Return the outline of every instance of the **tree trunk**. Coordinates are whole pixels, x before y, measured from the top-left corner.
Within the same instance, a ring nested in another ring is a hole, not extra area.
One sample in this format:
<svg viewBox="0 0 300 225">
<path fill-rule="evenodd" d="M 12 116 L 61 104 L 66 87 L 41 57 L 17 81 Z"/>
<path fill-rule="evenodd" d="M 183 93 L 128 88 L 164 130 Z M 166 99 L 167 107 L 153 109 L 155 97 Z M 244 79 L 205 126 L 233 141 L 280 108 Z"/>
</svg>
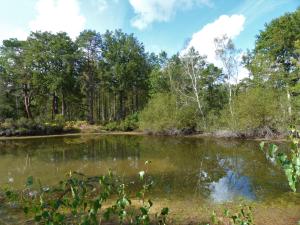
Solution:
<svg viewBox="0 0 300 225">
<path fill-rule="evenodd" d="M 289 86 L 287 86 L 286 89 L 287 95 L 288 109 L 288 113 L 290 120 L 292 116 L 292 110 L 291 97 L 289 89 Z"/>
<path fill-rule="evenodd" d="M 30 97 L 29 93 L 28 86 L 26 83 L 23 87 L 23 91 L 24 103 L 26 114 L 28 119 L 32 119 L 33 118 L 32 115 L 30 107 Z"/>
<path fill-rule="evenodd" d="M 135 96 L 135 104 L 136 106 L 135 111 L 136 113 L 139 109 L 139 100 L 138 91 L 136 91 Z"/>
<path fill-rule="evenodd" d="M 105 112 L 105 101 L 104 103 L 105 99 L 106 95 L 105 97 L 105 92 L 103 89 L 102 94 L 101 98 L 102 96 L 101 104 L 101 119 L 103 123 L 104 123 L 106 119 Z"/>
<path fill-rule="evenodd" d="M 232 104 L 232 89 L 230 83 L 229 86 L 229 103 L 230 113 L 233 120 L 234 118 Z"/>
<path fill-rule="evenodd" d="M 116 120 L 117 118 L 117 114 L 116 116 L 117 112 L 117 102 L 116 104 L 117 100 L 117 96 L 116 92 L 114 92 L 113 103 L 113 120 Z"/>
<path fill-rule="evenodd" d="M 64 116 L 65 116 L 66 112 L 66 104 L 64 94 L 62 94 L 62 103 L 61 108 L 62 106 L 61 111 L 61 115 Z"/>
<path fill-rule="evenodd" d="M 55 92 L 53 93 L 52 104 L 52 120 L 54 120 L 56 115 L 58 114 L 58 97 L 57 97 Z"/>
<path fill-rule="evenodd" d="M 26 114 L 28 119 L 32 119 L 33 118 L 32 115 L 30 107 L 30 100 L 29 96 L 24 96 L 24 102 Z"/>
<path fill-rule="evenodd" d="M 91 87 L 89 91 L 88 102 L 89 111 L 88 114 L 88 120 L 89 124 L 93 124 L 94 122 L 94 96 L 93 90 Z"/>
<path fill-rule="evenodd" d="M 119 94 L 119 112 L 118 119 L 124 119 L 124 95 L 123 91 L 120 91 Z"/>
</svg>

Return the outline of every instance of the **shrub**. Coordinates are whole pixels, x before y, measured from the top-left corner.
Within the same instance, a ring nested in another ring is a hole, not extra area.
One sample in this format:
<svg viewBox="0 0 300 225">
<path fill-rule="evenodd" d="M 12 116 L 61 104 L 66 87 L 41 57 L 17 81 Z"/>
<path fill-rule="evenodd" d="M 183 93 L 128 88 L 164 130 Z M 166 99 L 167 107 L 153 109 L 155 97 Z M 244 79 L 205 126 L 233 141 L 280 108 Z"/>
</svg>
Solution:
<svg viewBox="0 0 300 225">
<path fill-rule="evenodd" d="M 280 113 L 281 109 L 279 103 L 279 94 L 274 91 L 270 89 L 258 88 L 253 88 L 245 92 L 241 93 L 236 96 L 233 100 L 233 119 L 229 111 L 229 107 L 227 107 L 222 111 L 221 116 L 218 122 L 220 127 L 224 127 L 234 129 L 232 130 L 246 131 L 264 128 L 266 127 L 271 128 L 277 128 L 282 122 L 280 117 Z"/>
<path fill-rule="evenodd" d="M 37 122 L 34 121 L 23 117 L 19 119 L 15 122 L 16 127 L 18 128 L 31 129 L 35 129 L 37 125 Z"/>
<path fill-rule="evenodd" d="M 112 122 L 111 122 L 105 125 L 104 129 L 108 131 L 115 131 L 119 130 L 119 126 L 118 122 L 114 121 Z"/>
<path fill-rule="evenodd" d="M 60 126 L 64 126 L 65 122 L 65 119 L 63 115 L 59 115 L 59 114 L 55 116 L 54 122 Z"/>
<path fill-rule="evenodd" d="M 125 118 L 125 120 L 121 121 L 119 127 L 120 130 L 125 131 L 132 131 L 137 129 L 138 127 L 138 114 L 136 113 L 133 114 Z"/>
<path fill-rule="evenodd" d="M 195 128 L 197 123 L 197 118 L 195 114 L 196 111 L 194 107 L 189 105 L 181 105 L 176 101 L 176 97 L 170 94 L 157 94 L 151 99 L 145 109 L 141 112 L 140 116 L 140 120 L 139 124 L 141 129 L 149 132 L 160 133 L 180 133 L 182 129 L 191 128 Z"/>
<path fill-rule="evenodd" d="M 15 125 L 13 119 L 9 118 L 7 119 L 5 119 L 4 123 L 2 123 L 1 127 L 4 129 L 9 129 L 14 127 Z"/>
<path fill-rule="evenodd" d="M 0 125 L 0 135 L 8 136 L 31 135 L 36 135 L 53 134 L 62 133 L 64 125 L 61 121 L 51 123 L 47 123 L 37 122 L 37 121 L 25 118 L 21 118 L 18 120 L 14 121 L 11 119 L 6 119 L 5 122 Z"/>
<path fill-rule="evenodd" d="M 104 129 L 108 131 L 132 131 L 137 129 L 138 127 L 138 115 L 139 114 L 135 113 L 131 115 L 130 115 L 123 120 L 121 121 L 114 121 L 109 123 L 104 126 Z"/>
</svg>

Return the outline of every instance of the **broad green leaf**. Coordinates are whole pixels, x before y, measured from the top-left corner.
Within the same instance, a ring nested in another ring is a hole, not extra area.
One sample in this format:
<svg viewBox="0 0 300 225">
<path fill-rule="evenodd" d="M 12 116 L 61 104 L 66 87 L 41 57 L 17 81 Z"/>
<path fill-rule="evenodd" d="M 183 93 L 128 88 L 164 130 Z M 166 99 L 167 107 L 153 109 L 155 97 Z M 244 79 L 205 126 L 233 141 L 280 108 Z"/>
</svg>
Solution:
<svg viewBox="0 0 300 225">
<path fill-rule="evenodd" d="M 269 156 L 273 158 L 275 157 L 275 153 L 277 152 L 278 148 L 278 146 L 274 144 L 271 144 L 269 148 Z"/>
<path fill-rule="evenodd" d="M 164 216 L 168 214 L 169 212 L 169 208 L 166 207 L 161 210 L 161 215 L 165 215 Z"/>
<path fill-rule="evenodd" d="M 33 181 L 33 176 L 29 176 L 26 181 L 26 186 L 28 187 L 33 185 L 34 179 Z"/>
<path fill-rule="evenodd" d="M 260 150 L 264 151 L 262 150 L 264 150 L 265 142 L 261 141 L 263 142 L 260 142 L 259 147 L 260 145 Z"/>
</svg>

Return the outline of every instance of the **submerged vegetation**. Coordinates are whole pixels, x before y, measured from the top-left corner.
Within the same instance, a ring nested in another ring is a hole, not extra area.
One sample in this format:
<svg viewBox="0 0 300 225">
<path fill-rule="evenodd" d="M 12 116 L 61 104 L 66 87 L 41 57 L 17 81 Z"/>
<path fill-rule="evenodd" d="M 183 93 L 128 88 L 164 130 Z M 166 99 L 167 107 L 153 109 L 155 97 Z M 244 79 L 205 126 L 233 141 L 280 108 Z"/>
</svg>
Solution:
<svg viewBox="0 0 300 225">
<path fill-rule="evenodd" d="M 58 132 L 58 127 L 52 128 L 45 124 L 54 124 L 58 115 L 64 122 L 86 120 L 89 124 L 97 124 L 108 130 L 117 130 L 130 131 L 138 128 L 150 133 L 175 134 L 198 132 L 218 132 L 223 131 L 232 132 L 234 136 L 267 137 L 275 137 L 286 132 L 286 124 L 299 124 L 299 99 L 300 9 L 286 14 L 268 23 L 257 37 L 254 50 L 243 55 L 227 36 L 215 39 L 216 54 L 223 65 L 221 69 L 206 60 L 206 56 L 202 56 L 192 47 L 170 57 L 164 51 L 159 54 L 147 53 L 143 45 L 134 35 L 124 33 L 120 30 L 108 31 L 103 34 L 89 30 L 84 30 L 74 42 L 66 33 L 32 32 L 25 42 L 15 39 L 4 40 L 0 50 L 0 115 L 1 129 L 10 134 L 52 133 L 52 129 Z M 7 119 L 18 120 L 24 117 L 43 128 L 38 128 L 27 126 L 8 125 Z M 243 66 L 248 69 L 249 74 L 241 80 L 240 61 L 243 57 Z"/>
</svg>

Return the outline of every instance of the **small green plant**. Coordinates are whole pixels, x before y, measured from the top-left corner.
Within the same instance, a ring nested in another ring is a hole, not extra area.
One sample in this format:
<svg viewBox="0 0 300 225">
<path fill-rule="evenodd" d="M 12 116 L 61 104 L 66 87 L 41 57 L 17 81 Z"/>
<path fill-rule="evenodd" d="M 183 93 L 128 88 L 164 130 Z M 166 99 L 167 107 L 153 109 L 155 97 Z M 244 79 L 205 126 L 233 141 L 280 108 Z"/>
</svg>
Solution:
<svg viewBox="0 0 300 225">
<path fill-rule="evenodd" d="M 165 225 L 167 221 L 168 208 L 163 208 L 160 213 L 156 213 L 154 217 L 150 216 L 150 210 L 154 203 L 150 199 L 146 199 L 146 194 L 150 189 L 153 183 L 152 179 L 146 175 L 146 172 L 142 171 L 139 173 L 139 177 L 141 188 L 135 196 L 134 200 L 137 200 L 138 204 L 132 204 L 133 199 L 130 194 L 126 191 L 127 185 L 122 182 L 120 178 L 109 171 L 108 174 L 98 177 L 88 177 L 83 174 L 75 172 L 70 172 L 65 181 L 60 181 L 58 186 L 52 187 L 42 186 L 40 182 L 31 177 L 27 178 L 26 189 L 19 191 L 6 190 L 6 196 L 8 201 L 18 203 L 22 208 L 25 214 L 35 222 L 40 224 L 55 225 L 69 224 L 92 225 L 100 224 L 104 221 L 118 221 L 114 223 L 123 224 L 146 225 L 153 224 Z"/>
<path fill-rule="evenodd" d="M 277 164 L 279 164 L 284 171 L 288 181 L 288 183 L 293 192 L 296 192 L 300 181 L 300 153 L 299 140 L 300 142 L 299 135 L 299 131 L 292 127 L 290 131 L 290 133 L 289 137 L 291 145 L 290 144 L 290 148 L 287 152 L 277 151 L 279 150 L 278 146 L 274 144 L 270 144 L 268 150 L 265 150 L 265 143 L 263 142 L 260 143 L 260 149 L 265 152 L 267 158 L 274 160 Z"/>
<path fill-rule="evenodd" d="M 221 225 L 225 224 L 232 225 L 255 225 L 253 218 L 253 216 L 252 207 L 247 205 L 243 205 L 238 212 L 234 213 L 231 213 L 230 210 L 226 209 L 225 208 L 223 217 L 218 217 L 215 211 L 214 210 L 211 217 L 211 221 L 212 225 Z"/>
</svg>

